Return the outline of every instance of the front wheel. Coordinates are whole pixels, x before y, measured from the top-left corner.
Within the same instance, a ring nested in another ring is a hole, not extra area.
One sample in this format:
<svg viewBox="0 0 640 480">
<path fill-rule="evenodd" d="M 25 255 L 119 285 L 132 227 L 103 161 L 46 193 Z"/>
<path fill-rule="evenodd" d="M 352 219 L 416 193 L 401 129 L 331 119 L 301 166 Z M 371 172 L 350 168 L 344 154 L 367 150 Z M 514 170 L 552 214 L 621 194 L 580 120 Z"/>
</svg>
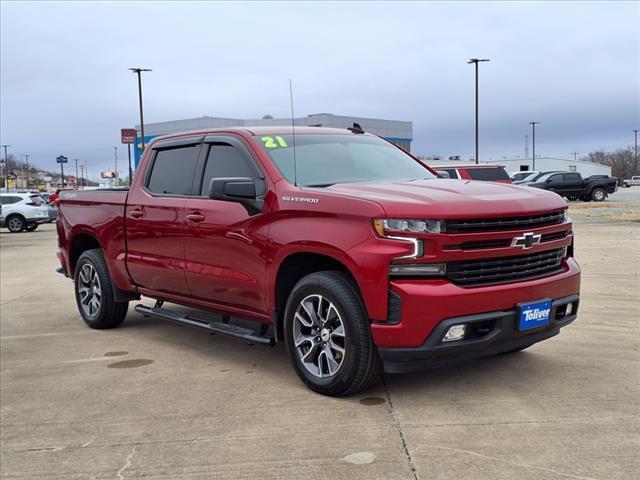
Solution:
<svg viewBox="0 0 640 480">
<path fill-rule="evenodd" d="M 592 191 L 591 195 L 591 199 L 594 201 L 601 202 L 599 201 L 604 201 L 606 197 L 606 193 L 604 189 L 600 188 L 596 188 Z"/>
<path fill-rule="evenodd" d="M 18 215 L 13 215 L 8 217 L 6 221 L 6 225 L 8 229 L 11 233 L 18 233 L 23 231 L 26 227 L 26 221 L 22 216 Z"/>
<path fill-rule="evenodd" d="M 96 329 L 107 329 L 119 326 L 125 319 L 128 308 L 128 302 L 115 302 L 113 294 L 112 282 L 101 249 L 93 249 L 84 252 L 80 257 L 76 265 L 74 278 L 76 302 L 80 313 L 85 323 L 90 327 Z"/>
<path fill-rule="evenodd" d="M 284 327 L 285 343 L 288 355 L 297 374 L 306 386 L 319 393 L 332 396 L 348 395 L 364 389 L 373 384 L 379 377 L 381 363 L 372 339 L 368 320 L 359 294 L 352 280 L 344 273 L 337 271 L 324 271 L 310 274 L 301 279 L 294 287 L 288 299 L 285 311 Z"/>
</svg>

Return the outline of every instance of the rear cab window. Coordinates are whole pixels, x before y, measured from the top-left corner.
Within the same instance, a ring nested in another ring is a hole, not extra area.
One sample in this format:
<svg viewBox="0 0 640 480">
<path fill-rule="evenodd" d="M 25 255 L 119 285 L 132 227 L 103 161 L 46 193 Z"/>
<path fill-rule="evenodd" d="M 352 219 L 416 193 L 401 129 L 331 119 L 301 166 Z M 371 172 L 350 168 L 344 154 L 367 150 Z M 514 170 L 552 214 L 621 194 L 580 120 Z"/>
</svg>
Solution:
<svg viewBox="0 0 640 480">
<path fill-rule="evenodd" d="M 149 175 L 146 182 L 146 188 L 150 193 L 160 195 L 175 195 L 182 196 L 191 194 L 193 181 L 200 150 L 200 144 L 181 147 L 162 149 L 157 150 Z"/>
</svg>

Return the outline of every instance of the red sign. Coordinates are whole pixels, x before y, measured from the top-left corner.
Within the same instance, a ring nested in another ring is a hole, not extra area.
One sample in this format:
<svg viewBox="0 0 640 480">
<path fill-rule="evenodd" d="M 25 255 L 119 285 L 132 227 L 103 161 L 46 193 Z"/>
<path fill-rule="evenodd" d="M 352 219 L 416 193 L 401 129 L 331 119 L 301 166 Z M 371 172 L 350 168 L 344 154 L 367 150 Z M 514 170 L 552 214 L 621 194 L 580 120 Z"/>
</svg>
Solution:
<svg viewBox="0 0 640 480">
<path fill-rule="evenodd" d="M 135 143 L 136 135 L 136 130 L 134 129 L 121 129 L 121 143 L 126 144 L 133 144 Z"/>
</svg>

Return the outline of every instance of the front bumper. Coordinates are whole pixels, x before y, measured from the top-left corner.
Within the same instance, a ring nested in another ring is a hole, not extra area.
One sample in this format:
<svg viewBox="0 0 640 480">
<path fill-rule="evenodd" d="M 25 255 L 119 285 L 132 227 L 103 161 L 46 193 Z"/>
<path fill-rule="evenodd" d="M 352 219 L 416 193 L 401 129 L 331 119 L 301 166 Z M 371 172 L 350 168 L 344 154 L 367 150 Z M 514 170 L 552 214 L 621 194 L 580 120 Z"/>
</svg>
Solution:
<svg viewBox="0 0 640 480">
<path fill-rule="evenodd" d="M 385 373 L 405 373 L 455 364 L 476 358 L 515 350 L 542 341 L 558 334 L 560 329 L 576 319 L 579 303 L 579 294 L 574 294 L 553 300 L 549 325 L 521 332 L 517 327 L 518 317 L 517 310 L 499 311 L 451 318 L 441 321 L 422 345 L 416 348 L 379 348 L 379 353 L 383 361 Z M 470 331 L 477 327 L 476 335 L 455 342 L 441 342 L 449 327 L 464 323 Z M 570 314 L 566 314 L 569 303 L 573 306 Z"/>
</svg>

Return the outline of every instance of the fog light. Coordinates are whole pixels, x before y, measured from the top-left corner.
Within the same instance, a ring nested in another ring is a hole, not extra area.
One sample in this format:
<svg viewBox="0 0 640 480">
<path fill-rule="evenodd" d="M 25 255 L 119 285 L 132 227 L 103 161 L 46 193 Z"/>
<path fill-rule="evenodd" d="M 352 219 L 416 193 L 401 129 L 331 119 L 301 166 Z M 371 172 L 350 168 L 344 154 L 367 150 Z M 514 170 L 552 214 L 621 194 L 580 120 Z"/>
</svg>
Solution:
<svg viewBox="0 0 640 480">
<path fill-rule="evenodd" d="M 569 315 L 573 314 L 574 310 L 573 302 L 566 304 L 565 315 L 565 316 L 569 316 Z"/>
<path fill-rule="evenodd" d="M 449 328 L 444 337 L 442 341 L 444 342 L 448 342 L 461 340 L 465 337 L 466 325 L 462 324 L 463 325 L 455 325 Z"/>
</svg>

